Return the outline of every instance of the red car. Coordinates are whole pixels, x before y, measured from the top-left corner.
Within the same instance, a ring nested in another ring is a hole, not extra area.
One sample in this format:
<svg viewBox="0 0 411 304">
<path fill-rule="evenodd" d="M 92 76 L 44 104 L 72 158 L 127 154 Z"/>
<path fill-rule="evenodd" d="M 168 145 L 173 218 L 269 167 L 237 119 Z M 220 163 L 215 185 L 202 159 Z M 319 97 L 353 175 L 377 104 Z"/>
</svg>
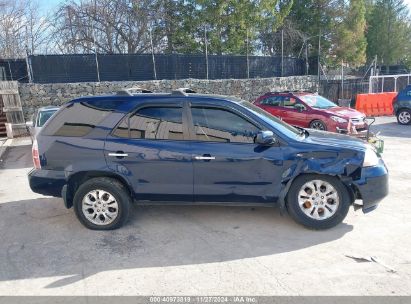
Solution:
<svg viewBox="0 0 411 304">
<path fill-rule="evenodd" d="M 339 106 L 327 99 L 319 95 L 309 92 L 269 92 L 255 100 L 254 104 L 259 107 L 280 118 L 289 124 L 305 128 L 310 128 L 347 134 L 354 134 L 366 132 L 368 128 L 364 114 L 353 109 Z"/>
</svg>

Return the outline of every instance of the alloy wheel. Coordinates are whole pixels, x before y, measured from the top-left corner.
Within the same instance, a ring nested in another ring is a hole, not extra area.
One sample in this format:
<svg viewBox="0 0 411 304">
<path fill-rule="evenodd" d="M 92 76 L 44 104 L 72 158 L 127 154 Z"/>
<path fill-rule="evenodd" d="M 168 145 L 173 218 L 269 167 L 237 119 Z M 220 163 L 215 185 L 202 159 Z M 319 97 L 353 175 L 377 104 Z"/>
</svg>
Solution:
<svg viewBox="0 0 411 304">
<path fill-rule="evenodd" d="M 323 123 L 319 121 L 315 121 L 311 124 L 311 128 L 314 129 L 321 130 L 325 130 L 325 127 Z"/>
<path fill-rule="evenodd" d="M 404 124 L 408 124 L 411 120 L 411 116 L 410 112 L 406 111 L 402 111 L 398 116 L 398 121 L 399 119 L 400 123 Z"/>
<path fill-rule="evenodd" d="M 301 210 L 304 214 L 310 218 L 317 220 L 323 220 L 332 217 L 336 212 L 338 208 L 340 200 L 339 195 L 336 189 L 329 183 L 325 181 L 321 180 L 311 180 L 313 181 L 306 182 L 301 188 L 298 194 L 298 203 Z"/>
<path fill-rule="evenodd" d="M 107 225 L 113 222 L 117 217 L 119 212 L 117 200 L 115 198 L 112 194 L 106 191 L 102 190 L 92 190 L 86 194 L 83 198 L 82 203 L 82 211 L 85 217 L 92 223 L 98 225 Z"/>
</svg>

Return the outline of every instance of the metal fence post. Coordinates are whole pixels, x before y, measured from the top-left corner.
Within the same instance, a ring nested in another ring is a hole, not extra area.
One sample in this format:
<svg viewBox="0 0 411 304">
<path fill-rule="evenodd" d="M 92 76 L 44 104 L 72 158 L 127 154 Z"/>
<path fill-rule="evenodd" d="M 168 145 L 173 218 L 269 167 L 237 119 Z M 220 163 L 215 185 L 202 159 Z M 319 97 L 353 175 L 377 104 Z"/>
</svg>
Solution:
<svg viewBox="0 0 411 304">
<path fill-rule="evenodd" d="M 206 78 L 208 81 L 209 77 L 209 71 L 208 54 L 208 44 L 207 39 L 206 24 L 204 27 L 204 34 L 205 50 L 206 67 Z"/>
<path fill-rule="evenodd" d="M 155 80 L 157 80 L 156 63 L 155 61 L 154 50 L 152 35 L 152 27 L 150 23 L 150 28 L 149 32 L 150 36 L 151 50 L 152 55 L 153 69 L 154 76 Z"/>
</svg>

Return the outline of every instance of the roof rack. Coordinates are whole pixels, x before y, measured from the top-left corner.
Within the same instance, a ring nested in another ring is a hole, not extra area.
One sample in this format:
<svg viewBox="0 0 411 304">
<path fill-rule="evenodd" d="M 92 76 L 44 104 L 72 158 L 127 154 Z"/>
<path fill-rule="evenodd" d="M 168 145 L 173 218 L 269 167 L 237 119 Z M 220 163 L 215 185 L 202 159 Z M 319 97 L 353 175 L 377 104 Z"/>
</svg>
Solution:
<svg viewBox="0 0 411 304">
<path fill-rule="evenodd" d="M 154 93 L 150 90 L 144 89 L 140 87 L 135 87 L 131 88 L 127 88 L 121 89 L 116 92 L 116 95 L 123 96 L 132 96 L 137 93 Z"/>
<path fill-rule="evenodd" d="M 172 90 L 172 93 L 170 94 L 177 96 L 188 96 L 189 93 L 195 93 L 197 92 L 189 88 L 177 88 L 179 89 Z"/>
</svg>

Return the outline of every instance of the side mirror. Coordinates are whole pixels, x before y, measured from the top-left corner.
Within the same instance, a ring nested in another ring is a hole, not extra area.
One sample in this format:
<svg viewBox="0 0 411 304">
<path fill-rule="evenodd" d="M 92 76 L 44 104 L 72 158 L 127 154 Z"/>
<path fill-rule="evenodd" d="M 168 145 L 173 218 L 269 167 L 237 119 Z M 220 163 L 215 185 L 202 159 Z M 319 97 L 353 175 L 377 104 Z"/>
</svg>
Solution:
<svg viewBox="0 0 411 304">
<path fill-rule="evenodd" d="M 259 131 L 257 134 L 256 138 L 255 143 L 262 145 L 271 145 L 276 143 L 277 142 L 272 131 Z"/>
<path fill-rule="evenodd" d="M 296 104 L 295 107 L 299 112 L 301 112 L 305 110 L 305 109 L 304 105 L 300 104 Z"/>
<path fill-rule="evenodd" d="M 33 121 L 27 121 L 26 123 L 26 127 L 31 128 L 32 128 L 34 124 L 33 125 Z"/>
</svg>

